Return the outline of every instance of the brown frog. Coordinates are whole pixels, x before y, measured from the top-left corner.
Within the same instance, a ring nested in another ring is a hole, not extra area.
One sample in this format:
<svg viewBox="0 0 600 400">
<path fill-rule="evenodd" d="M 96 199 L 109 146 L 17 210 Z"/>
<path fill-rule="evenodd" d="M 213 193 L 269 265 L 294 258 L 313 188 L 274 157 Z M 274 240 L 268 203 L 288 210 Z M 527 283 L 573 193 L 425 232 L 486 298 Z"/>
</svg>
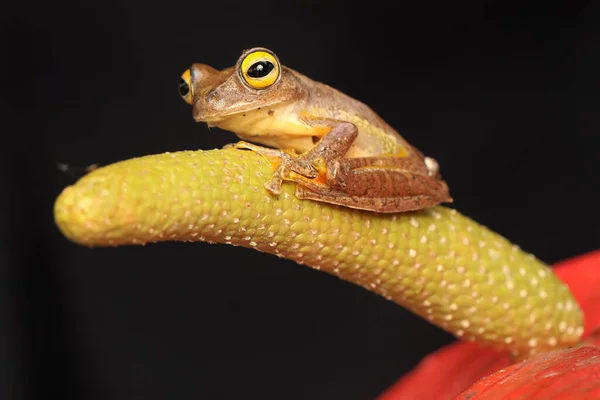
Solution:
<svg viewBox="0 0 600 400">
<path fill-rule="evenodd" d="M 427 157 L 405 140 L 369 107 L 331 87 L 315 81 L 281 64 L 273 52 L 265 48 L 254 48 L 243 52 L 235 66 L 219 71 L 205 64 L 195 64 L 183 73 L 179 86 L 180 96 L 193 107 L 194 120 L 234 132 L 243 141 L 229 146 L 255 151 L 269 160 L 274 170 L 272 179 L 264 185 L 269 192 L 276 195 L 280 193 L 283 181 L 296 182 L 296 197 L 361 209 L 385 213 L 423 209 L 444 202 L 452 202 L 447 185 L 441 178 L 438 164 L 433 158 Z M 263 147 L 248 142 L 270 146 Z"/>
</svg>

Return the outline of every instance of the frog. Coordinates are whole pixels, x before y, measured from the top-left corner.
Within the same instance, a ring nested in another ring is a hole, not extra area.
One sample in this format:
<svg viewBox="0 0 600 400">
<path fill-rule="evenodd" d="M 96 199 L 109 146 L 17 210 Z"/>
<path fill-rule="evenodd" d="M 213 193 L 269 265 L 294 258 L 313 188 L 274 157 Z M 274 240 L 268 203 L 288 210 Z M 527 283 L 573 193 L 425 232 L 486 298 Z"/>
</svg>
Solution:
<svg viewBox="0 0 600 400">
<path fill-rule="evenodd" d="M 283 182 L 296 183 L 295 194 L 298 198 L 380 213 L 395 213 L 420 210 L 453 201 L 447 183 L 442 179 L 439 164 L 435 158 L 425 156 L 421 151 L 407 142 L 402 136 L 367 105 L 324 83 L 313 80 L 299 72 L 283 65 L 273 51 L 264 47 L 255 47 L 242 52 L 234 66 L 218 70 L 206 64 L 195 63 L 182 74 L 179 83 L 179 95 L 192 107 L 193 120 L 234 133 L 241 141 L 224 146 L 258 153 L 270 162 L 274 173 L 264 185 L 266 190 L 273 195 L 281 195 Z"/>
</svg>

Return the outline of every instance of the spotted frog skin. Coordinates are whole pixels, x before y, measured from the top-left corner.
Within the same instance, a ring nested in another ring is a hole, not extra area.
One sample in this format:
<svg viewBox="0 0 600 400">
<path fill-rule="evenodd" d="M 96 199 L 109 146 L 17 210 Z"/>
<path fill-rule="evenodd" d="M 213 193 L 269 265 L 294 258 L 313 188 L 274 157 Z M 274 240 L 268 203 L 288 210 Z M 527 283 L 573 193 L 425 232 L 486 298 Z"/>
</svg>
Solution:
<svg viewBox="0 0 600 400">
<path fill-rule="evenodd" d="M 446 182 L 441 179 L 438 163 L 432 157 L 426 157 L 366 105 L 325 84 L 315 81 L 281 64 L 273 52 L 264 48 L 254 48 L 244 52 L 233 67 L 219 71 L 205 64 L 195 64 L 183 74 L 180 83 L 180 94 L 193 108 L 194 120 L 234 132 L 242 141 L 232 146 L 255 151 L 268 159 L 273 169 L 273 175 L 264 187 L 273 194 L 280 194 L 283 180 L 296 183 L 295 195 L 299 198 L 331 203 L 353 208 L 386 213 L 417 210 L 452 201 Z M 248 142 L 257 143 L 268 147 L 259 146 Z"/>
</svg>

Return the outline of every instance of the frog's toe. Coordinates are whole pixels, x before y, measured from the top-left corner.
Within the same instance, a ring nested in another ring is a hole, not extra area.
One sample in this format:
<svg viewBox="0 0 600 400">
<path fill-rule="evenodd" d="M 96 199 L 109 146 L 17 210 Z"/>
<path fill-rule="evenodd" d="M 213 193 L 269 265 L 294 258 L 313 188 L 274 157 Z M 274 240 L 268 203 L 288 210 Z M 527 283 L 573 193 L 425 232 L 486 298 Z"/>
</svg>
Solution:
<svg viewBox="0 0 600 400">
<path fill-rule="evenodd" d="M 270 193 L 274 195 L 278 195 L 281 193 L 282 183 L 281 179 L 278 179 L 274 178 L 268 182 L 267 181 L 264 185 L 265 189 Z"/>
</svg>

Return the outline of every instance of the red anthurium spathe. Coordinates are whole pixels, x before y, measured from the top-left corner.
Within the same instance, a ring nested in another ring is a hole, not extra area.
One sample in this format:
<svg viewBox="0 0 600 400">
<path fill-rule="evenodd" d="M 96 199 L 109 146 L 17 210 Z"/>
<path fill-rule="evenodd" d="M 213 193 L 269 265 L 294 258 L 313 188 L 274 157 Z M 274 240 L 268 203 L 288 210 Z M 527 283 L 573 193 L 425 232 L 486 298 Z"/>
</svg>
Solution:
<svg viewBox="0 0 600 400">
<path fill-rule="evenodd" d="M 455 400 L 494 400 L 498 399 L 513 400 L 545 399 L 560 400 L 575 399 L 579 400 L 600 398 L 600 347 L 583 346 L 577 348 L 563 349 L 540 355 L 531 359 L 510 366 L 480 380 L 458 396 Z"/>
<path fill-rule="evenodd" d="M 587 346 L 555 351 L 512 365 L 507 354 L 498 353 L 474 344 L 460 341 L 445 347 L 423 359 L 416 368 L 383 393 L 377 400 L 448 399 L 539 399 L 543 398 L 562 399 L 583 399 L 600 398 L 600 348 L 588 346 L 600 345 L 600 339 L 596 335 L 585 340 Z M 585 318 L 585 335 L 589 337 L 592 332 L 600 326 L 600 250 L 557 263 L 554 270 L 558 277 L 569 286 L 584 312 Z"/>
</svg>

